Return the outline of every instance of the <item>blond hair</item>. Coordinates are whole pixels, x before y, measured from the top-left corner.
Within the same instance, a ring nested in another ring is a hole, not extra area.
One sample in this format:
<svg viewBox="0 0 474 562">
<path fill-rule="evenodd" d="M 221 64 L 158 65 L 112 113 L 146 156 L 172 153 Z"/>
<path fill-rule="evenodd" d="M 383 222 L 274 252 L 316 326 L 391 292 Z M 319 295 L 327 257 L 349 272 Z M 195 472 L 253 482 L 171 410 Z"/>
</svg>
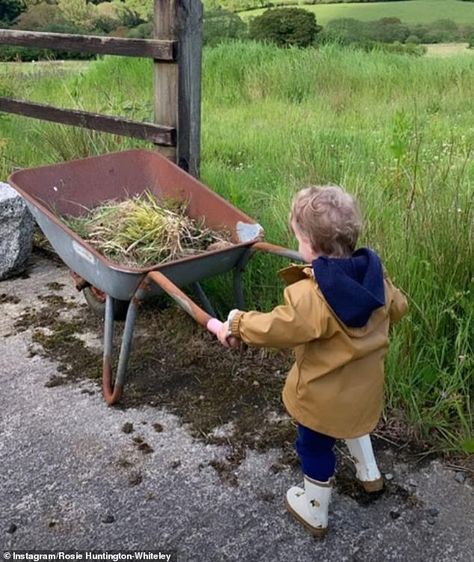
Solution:
<svg viewBox="0 0 474 562">
<path fill-rule="evenodd" d="M 308 239 L 311 246 L 315 252 L 334 257 L 348 257 L 355 249 L 362 224 L 361 214 L 357 203 L 353 197 L 338 186 L 330 185 L 328 186 L 310 186 L 298 192 L 293 199 L 290 221 L 294 221 L 300 233 Z"/>
</svg>

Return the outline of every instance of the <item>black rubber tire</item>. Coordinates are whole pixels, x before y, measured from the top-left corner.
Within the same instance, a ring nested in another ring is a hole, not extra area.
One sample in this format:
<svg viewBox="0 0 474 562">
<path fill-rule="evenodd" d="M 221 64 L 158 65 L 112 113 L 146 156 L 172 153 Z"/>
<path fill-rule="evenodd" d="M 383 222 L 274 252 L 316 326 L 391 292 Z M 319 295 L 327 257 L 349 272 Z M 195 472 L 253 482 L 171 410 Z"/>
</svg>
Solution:
<svg viewBox="0 0 474 562">
<path fill-rule="evenodd" d="M 94 293 L 91 287 L 85 287 L 82 292 L 87 303 L 90 308 L 96 315 L 101 317 L 105 317 L 105 302 L 97 297 Z M 114 305 L 113 309 L 114 315 L 114 320 L 121 321 L 125 321 L 130 301 L 126 301 L 118 300 L 114 299 Z"/>
</svg>

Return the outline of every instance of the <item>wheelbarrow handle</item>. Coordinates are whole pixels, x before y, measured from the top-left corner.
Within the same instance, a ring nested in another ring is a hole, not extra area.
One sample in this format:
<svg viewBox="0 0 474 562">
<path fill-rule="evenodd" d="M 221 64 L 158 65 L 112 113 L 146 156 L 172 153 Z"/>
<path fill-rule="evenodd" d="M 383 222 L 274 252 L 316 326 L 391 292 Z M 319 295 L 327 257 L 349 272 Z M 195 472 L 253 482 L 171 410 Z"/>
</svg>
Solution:
<svg viewBox="0 0 474 562">
<path fill-rule="evenodd" d="M 214 318 L 195 303 L 180 289 L 165 276 L 157 271 L 148 272 L 148 278 L 156 284 L 162 289 L 182 308 L 195 320 L 202 326 L 217 337 L 223 324 L 220 320 Z M 236 345 L 236 340 L 229 336 L 228 343 L 231 347 Z"/>
<path fill-rule="evenodd" d="M 208 323 L 212 317 L 194 302 L 188 296 L 163 274 L 157 271 L 153 271 L 148 273 L 147 277 L 162 289 L 182 308 L 195 320 L 201 325 L 206 328 Z"/>
<path fill-rule="evenodd" d="M 280 246 L 265 242 L 255 242 L 251 247 L 252 250 L 262 251 L 268 253 L 274 254 L 283 257 L 287 258 L 294 261 L 302 262 L 304 263 L 305 261 L 302 257 L 297 251 L 293 250 Z"/>
</svg>

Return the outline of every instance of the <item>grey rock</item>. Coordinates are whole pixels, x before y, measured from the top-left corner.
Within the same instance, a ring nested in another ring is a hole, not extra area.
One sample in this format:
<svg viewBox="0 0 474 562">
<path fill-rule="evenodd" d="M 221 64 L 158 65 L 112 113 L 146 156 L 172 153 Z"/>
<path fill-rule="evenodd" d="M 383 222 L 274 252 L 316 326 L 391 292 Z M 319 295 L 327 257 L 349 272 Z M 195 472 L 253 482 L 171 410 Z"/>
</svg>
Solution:
<svg viewBox="0 0 474 562">
<path fill-rule="evenodd" d="M 31 253 L 34 222 L 33 218 L 24 201 L 16 191 L 11 188 L 8 184 L 0 182 L 0 280 L 8 278 L 22 272 Z"/>
<path fill-rule="evenodd" d="M 13 523 L 12 522 L 8 528 L 7 528 L 6 532 L 10 534 L 14 534 L 17 529 L 17 525 L 16 525 Z"/>
<path fill-rule="evenodd" d="M 457 472 L 455 476 L 455 480 L 461 484 L 465 482 L 466 477 L 464 473 L 462 472 Z"/>
</svg>

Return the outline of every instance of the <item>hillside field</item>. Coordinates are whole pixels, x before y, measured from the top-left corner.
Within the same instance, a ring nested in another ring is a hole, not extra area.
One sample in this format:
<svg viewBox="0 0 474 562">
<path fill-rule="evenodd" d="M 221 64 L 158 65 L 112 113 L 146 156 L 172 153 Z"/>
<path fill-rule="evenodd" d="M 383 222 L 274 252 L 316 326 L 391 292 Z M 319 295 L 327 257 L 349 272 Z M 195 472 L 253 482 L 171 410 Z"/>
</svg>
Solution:
<svg viewBox="0 0 474 562">
<path fill-rule="evenodd" d="M 374 20 L 386 17 L 398 17 L 402 22 L 413 24 L 430 22 L 442 19 L 449 19 L 459 24 L 465 24 L 474 25 L 474 3 L 457 0 L 407 0 L 409 1 L 365 3 L 359 4 L 354 3 L 342 4 L 301 5 L 300 7 L 315 13 L 318 23 L 324 26 L 329 20 L 340 18 L 352 18 L 365 21 Z M 260 15 L 265 9 L 242 12 L 238 14 L 245 20 Z"/>
</svg>

